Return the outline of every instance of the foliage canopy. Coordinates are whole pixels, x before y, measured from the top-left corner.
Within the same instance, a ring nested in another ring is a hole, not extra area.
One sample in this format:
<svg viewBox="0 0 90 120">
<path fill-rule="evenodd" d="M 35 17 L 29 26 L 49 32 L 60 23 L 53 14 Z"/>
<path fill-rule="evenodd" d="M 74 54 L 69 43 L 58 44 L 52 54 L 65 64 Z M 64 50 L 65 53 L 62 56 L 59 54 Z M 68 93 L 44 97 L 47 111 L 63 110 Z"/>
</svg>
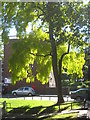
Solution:
<svg viewBox="0 0 90 120">
<path fill-rule="evenodd" d="M 14 83 L 18 80 L 22 80 L 20 79 L 26 78 L 26 81 L 31 82 L 29 81 L 34 81 L 34 77 L 32 73 L 32 67 L 29 65 L 34 64 L 34 61 L 36 61 L 38 66 L 36 70 L 37 74 L 36 76 L 38 80 L 40 80 L 43 84 L 48 82 L 50 73 L 53 69 L 52 64 L 52 57 L 53 53 L 52 48 L 52 42 L 54 39 L 53 47 L 55 44 L 56 48 L 57 54 L 57 59 L 58 73 L 59 71 L 59 61 L 62 56 L 68 51 L 68 54 L 65 55 L 62 62 L 62 72 L 63 72 L 67 71 L 67 75 L 76 73 L 79 77 L 83 77 L 83 74 L 82 69 L 85 62 L 84 58 L 85 56 L 83 49 L 83 45 L 85 48 L 86 44 L 86 43 L 83 39 L 84 36 L 86 36 L 86 32 L 82 33 L 81 31 L 85 25 L 88 27 L 87 22 L 89 19 L 86 15 L 87 9 L 89 5 L 89 4 L 85 6 L 83 3 L 64 2 L 56 3 L 52 3 L 45 2 L 41 3 L 3 3 L 3 7 L 2 11 L 3 15 L 2 22 L 3 20 L 3 28 L 2 37 L 4 42 L 7 42 L 9 38 L 8 35 L 9 31 L 12 26 L 15 26 L 17 33 L 17 37 L 19 38 L 18 42 L 15 42 L 13 46 L 13 54 L 9 62 L 10 72 L 12 72 L 12 82 Z M 50 40 L 50 21 L 52 22 L 51 26 L 52 30 L 53 40 Z M 28 34 L 27 32 L 27 28 L 30 28 L 30 32 Z M 31 24 L 30 26 L 28 25 Z"/>
</svg>

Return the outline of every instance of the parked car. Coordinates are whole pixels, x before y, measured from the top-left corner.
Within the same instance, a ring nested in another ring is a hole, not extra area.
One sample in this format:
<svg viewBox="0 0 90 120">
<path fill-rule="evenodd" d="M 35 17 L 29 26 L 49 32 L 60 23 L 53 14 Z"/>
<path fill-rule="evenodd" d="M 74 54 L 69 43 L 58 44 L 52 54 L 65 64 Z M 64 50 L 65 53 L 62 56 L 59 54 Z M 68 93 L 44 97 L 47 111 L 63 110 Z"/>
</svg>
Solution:
<svg viewBox="0 0 90 120">
<path fill-rule="evenodd" d="M 12 93 L 15 97 L 16 95 L 19 96 L 30 96 L 35 95 L 35 92 L 33 88 L 31 87 L 22 87 L 16 90 L 13 90 Z"/>
<path fill-rule="evenodd" d="M 90 100 L 90 88 L 83 88 L 79 89 L 75 91 L 72 91 L 68 94 L 70 95 L 72 99 L 76 99 L 77 101 L 81 101 L 85 99 L 86 100 Z"/>
</svg>

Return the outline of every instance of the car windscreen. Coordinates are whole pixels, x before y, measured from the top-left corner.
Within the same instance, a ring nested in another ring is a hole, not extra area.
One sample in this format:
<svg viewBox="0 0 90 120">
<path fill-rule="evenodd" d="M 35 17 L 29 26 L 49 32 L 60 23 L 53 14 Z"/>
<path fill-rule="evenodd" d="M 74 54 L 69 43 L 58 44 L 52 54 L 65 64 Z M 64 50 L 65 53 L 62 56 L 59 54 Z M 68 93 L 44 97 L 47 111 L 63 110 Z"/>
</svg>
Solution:
<svg viewBox="0 0 90 120">
<path fill-rule="evenodd" d="M 18 91 L 22 91 L 23 89 L 24 88 L 19 88 Z"/>
<path fill-rule="evenodd" d="M 26 86 L 24 90 L 27 91 L 30 89 L 27 87 Z"/>
</svg>

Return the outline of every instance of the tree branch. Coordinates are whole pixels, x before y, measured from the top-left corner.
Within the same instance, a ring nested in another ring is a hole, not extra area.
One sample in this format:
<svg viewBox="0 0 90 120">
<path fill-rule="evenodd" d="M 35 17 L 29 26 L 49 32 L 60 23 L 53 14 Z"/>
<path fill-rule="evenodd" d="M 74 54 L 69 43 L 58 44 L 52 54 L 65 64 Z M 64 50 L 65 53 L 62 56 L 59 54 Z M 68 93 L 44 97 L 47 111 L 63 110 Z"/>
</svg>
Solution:
<svg viewBox="0 0 90 120">
<path fill-rule="evenodd" d="M 62 71 L 61 73 L 62 64 L 62 61 L 64 56 L 69 53 L 70 46 L 70 42 L 69 40 L 68 48 L 67 52 L 62 55 L 59 61 L 59 75 L 61 76 Z"/>
<path fill-rule="evenodd" d="M 51 51 L 50 53 L 45 55 L 41 54 L 39 54 L 29 53 L 35 56 L 45 57 L 50 56 L 52 56 Z"/>
<path fill-rule="evenodd" d="M 45 15 L 44 9 L 43 9 L 38 5 L 36 6 L 34 6 L 43 12 Z"/>
<path fill-rule="evenodd" d="M 38 18 L 39 18 L 45 14 L 40 14 L 39 16 L 37 13 Z"/>
<path fill-rule="evenodd" d="M 70 42 L 69 40 L 68 49 L 66 53 L 64 53 L 61 57 L 61 61 L 65 55 L 69 53 L 70 46 Z"/>
</svg>

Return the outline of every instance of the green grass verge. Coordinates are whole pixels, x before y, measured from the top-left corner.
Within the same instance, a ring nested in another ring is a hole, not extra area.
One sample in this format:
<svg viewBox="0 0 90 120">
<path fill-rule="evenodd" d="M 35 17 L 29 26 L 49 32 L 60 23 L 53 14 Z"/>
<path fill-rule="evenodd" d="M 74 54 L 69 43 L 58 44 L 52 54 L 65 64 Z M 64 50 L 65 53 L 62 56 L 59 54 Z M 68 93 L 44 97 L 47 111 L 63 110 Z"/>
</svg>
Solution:
<svg viewBox="0 0 90 120">
<path fill-rule="evenodd" d="M 51 118 L 49 119 L 60 118 L 65 118 L 63 117 L 68 118 L 70 117 L 70 118 L 74 117 L 75 118 L 77 117 L 77 113 L 67 114 L 58 114 L 59 108 L 59 106 L 54 106 L 56 102 L 54 101 L 46 101 L 40 100 L 42 101 L 38 100 L 28 100 L 12 99 L 6 99 L 0 98 L 0 102 L 6 101 L 7 105 L 7 112 L 13 114 L 18 114 L 22 115 L 21 114 L 25 115 L 36 116 L 39 118 L 43 117 L 43 115 L 47 115 L 51 114 L 51 116 L 49 116 L 46 118 L 44 119 L 48 119 Z M 71 103 L 69 102 L 65 103 L 63 103 L 60 107 L 61 111 L 66 110 L 70 110 L 71 108 Z M 80 104 L 78 103 L 73 103 L 73 104 L 72 108 L 75 109 L 76 109 L 80 108 Z M 10 105 L 8 104 L 9 102 L 11 104 L 11 108 Z"/>
</svg>

